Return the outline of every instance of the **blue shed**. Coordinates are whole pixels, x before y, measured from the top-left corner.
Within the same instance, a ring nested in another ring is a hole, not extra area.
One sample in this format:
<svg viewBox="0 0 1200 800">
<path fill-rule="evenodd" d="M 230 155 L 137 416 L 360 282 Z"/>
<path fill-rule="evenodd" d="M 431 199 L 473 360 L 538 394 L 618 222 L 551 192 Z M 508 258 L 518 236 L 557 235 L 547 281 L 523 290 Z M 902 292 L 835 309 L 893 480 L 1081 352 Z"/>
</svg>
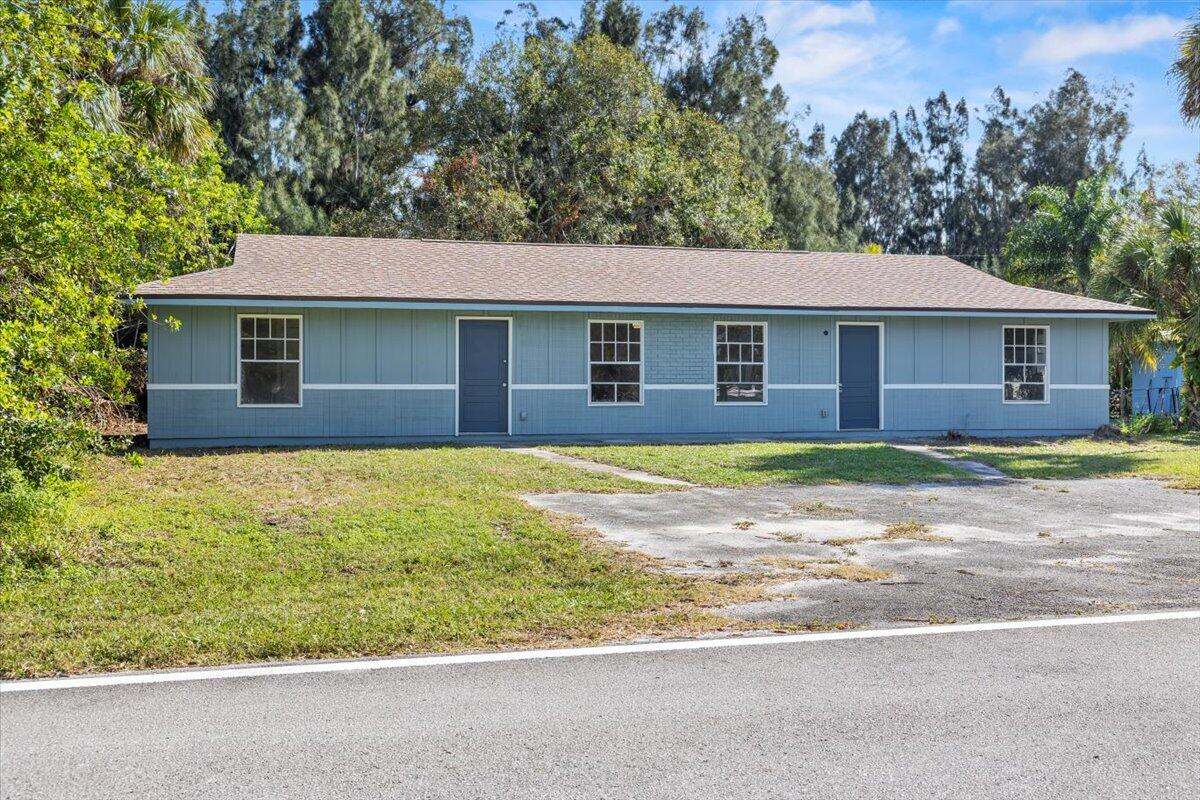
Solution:
<svg viewBox="0 0 1200 800">
<path fill-rule="evenodd" d="M 689 435 L 873 438 L 930 436 L 953 430 L 985 437 L 1087 433 L 1108 421 L 1108 323 L 1154 316 L 1144 309 L 1013 285 L 946 257 L 621 246 L 561 245 L 240 235 L 233 266 L 142 285 L 137 292 L 158 316 L 179 319 L 178 329 L 152 324 L 149 341 L 148 430 L 152 447 L 409 442 L 467 437 L 648 438 Z"/>
<path fill-rule="evenodd" d="M 1153 413 L 1173 416 L 1179 412 L 1180 391 L 1183 381 L 1182 367 L 1170 367 L 1176 353 L 1173 348 L 1163 347 L 1158 350 L 1156 367 L 1150 368 L 1139 362 L 1134 363 L 1132 373 L 1132 409 L 1135 414 Z"/>
</svg>

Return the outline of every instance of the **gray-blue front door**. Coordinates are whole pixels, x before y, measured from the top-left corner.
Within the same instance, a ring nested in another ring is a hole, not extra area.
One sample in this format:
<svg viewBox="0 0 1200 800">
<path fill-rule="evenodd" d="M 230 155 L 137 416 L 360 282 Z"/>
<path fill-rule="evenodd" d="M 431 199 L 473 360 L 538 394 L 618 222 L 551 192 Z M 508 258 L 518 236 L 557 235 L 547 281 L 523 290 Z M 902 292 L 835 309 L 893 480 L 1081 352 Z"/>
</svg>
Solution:
<svg viewBox="0 0 1200 800">
<path fill-rule="evenodd" d="M 839 329 L 839 410 L 840 430 L 880 429 L 880 327 L 872 325 L 841 325 Z"/>
<path fill-rule="evenodd" d="M 508 433 L 508 320 L 459 320 L 458 381 L 459 433 Z"/>
</svg>

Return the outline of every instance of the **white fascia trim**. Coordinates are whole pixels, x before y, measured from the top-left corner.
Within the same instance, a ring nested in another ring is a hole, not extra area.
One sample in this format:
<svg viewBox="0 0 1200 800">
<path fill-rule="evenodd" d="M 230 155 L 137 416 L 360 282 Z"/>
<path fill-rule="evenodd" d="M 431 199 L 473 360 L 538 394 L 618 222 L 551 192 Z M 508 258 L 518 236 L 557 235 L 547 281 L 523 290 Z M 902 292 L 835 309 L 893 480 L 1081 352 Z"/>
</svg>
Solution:
<svg viewBox="0 0 1200 800">
<path fill-rule="evenodd" d="M 147 390 L 237 390 L 237 384 L 189 384 L 157 383 L 147 383 Z"/>
<path fill-rule="evenodd" d="M 885 384 L 883 388 L 891 390 L 893 389 L 908 390 L 936 390 L 940 389 L 945 390 L 999 390 L 1003 388 L 1001 384 Z"/>
<path fill-rule="evenodd" d="M 455 388 L 454 384 L 307 384 L 303 384 L 305 389 L 318 390 L 439 390 L 451 390 Z"/>
<path fill-rule="evenodd" d="M 588 388 L 587 384 L 515 384 L 511 387 L 515 390 L 585 390 Z"/>
<path fill-rule="evenodd" d="M 834 390 L 837 388 L 836 384 L 777 384 L 771 383 L 768 387 L 773 390 Z"/>
<path fill-rule="evenodd" d="M 999 390 L 1003 388 L 1003 384 L 885 384 L 885 389 L 892 390 Z M 1107 390 L 1111 388 L 1106 384 L 1052 384 L 1049 388 L 1055 390 L 1059 389 L 1072 390 Z"/>
</svg>

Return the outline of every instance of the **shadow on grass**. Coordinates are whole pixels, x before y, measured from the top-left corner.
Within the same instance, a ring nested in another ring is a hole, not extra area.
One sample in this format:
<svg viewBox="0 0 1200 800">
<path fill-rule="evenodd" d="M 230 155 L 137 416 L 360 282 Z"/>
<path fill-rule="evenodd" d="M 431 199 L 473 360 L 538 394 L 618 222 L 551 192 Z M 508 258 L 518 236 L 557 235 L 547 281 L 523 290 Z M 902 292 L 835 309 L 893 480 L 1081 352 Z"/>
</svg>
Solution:
<svg viewBox="0 0 1200 800">
<path fill-rule="evenodd" d="M 928 481 L 974 481 L 974 475 L 923 457 L 896 450 L 884 444 L 842 444 L 838 446 L 790 453 L 751 455 L 738 459 L 737 468 L 752 473 L 759 473 L 772 477 L 774 482 L 805 484 L 836 483 L 910 483 Z"/>
</svg>

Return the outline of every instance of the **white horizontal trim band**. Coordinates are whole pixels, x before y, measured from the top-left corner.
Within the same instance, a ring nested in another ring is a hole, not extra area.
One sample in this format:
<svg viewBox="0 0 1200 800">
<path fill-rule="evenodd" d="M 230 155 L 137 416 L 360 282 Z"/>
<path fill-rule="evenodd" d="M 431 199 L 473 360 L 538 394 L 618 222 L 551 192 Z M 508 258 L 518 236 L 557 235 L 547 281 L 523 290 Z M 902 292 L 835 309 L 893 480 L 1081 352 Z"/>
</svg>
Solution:
<svg viewBox="0 0 1200 800">
<path fill-rule="evenodd" d="M 768 390 L 836 390 L 836 384 L 768 384 Z"/>
<path fill-rule="evenodd" d="M 585 390 L 589 387 L 585 384 L 513 384 L 512 388 L 515 390 Z"/>
<path fill-rule="evenodd" d="M 923 390 L 936 390 L 940 389 L 945 390 L 1002 390 L 1002 384 L 885 384 L 884 389 Z"/>
<path fill-rule="evenodd" d="M 302 387 L 307 390 L 453 390 L 457 387 L 453 384 L 309 384 L 305 383 Z"/>
<path fill-rule="evenodd" d="M 894 390 L 998 390 L 1003 389 L 1003 384 L 885 384 L 885 389 Z M 1049 388 L 1053 390 L 1107 390 L 1111 388 L 1106 384 L 1052 384 Z"/>
<path fill-rule="evenodd" d="M 147 390 L 237 390 L 237 384 L 181 384 L 159 383 L 147 383 Z"/>
<path fill-rule="evenodd" d="M 308 390 L 408 390 L 443 391 L 456 389 L 454 384 L 306 384 L 302 388 Z M 885 384 L 884 388 L 890 390 L 1001 390 L 1003 384 Z M 196 384 L 148 383 L 147 390 L 237 390 L 237 384 Z M 511 387 L 515 390 L 587 390 L 587 384 L 515 384 Z M 643 387 L 647 390 L 714 390 L 713 384 L 648 384 Z M 768 390 L 833 390 L 837 388 L 835 384 L 767 384 Z M 1049 387 L 1055 390 L 1110 390 L 1108 384 L 1054 384 Z"/>
</svg>

